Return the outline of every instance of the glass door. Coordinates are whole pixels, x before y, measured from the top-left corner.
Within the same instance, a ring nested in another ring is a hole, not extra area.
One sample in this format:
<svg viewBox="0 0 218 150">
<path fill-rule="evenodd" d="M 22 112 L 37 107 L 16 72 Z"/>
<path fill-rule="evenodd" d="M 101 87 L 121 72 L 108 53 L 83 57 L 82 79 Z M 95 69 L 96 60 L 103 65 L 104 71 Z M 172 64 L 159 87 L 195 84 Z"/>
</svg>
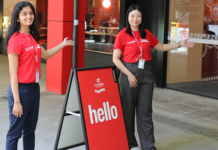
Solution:
<svg viewBox="0 0 218 150">
<path fill-rule="evenodd" d="M 186 48 L 182 47 L 168 52 L 167 73 L 167 87 L 174 89 L 210 97 L 218 98 L 218 36 L 218 0 L 170 0 L 169 27 L 169 32 L 168 37 L 169 43 L 174 43 L 180 41 L 185 38 L 189 38 L 190 42 L 191 41 L 197 42 L 193 48 Z"/>
</svg>

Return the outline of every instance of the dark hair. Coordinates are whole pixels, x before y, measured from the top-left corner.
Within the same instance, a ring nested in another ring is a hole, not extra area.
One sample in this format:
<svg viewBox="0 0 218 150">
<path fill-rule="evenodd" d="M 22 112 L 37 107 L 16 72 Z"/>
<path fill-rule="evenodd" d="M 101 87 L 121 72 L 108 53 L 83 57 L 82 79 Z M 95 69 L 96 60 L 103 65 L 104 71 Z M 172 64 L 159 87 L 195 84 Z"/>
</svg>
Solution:
<svg viewBox="0 0 218 150">
<path fill-rule="evenodd" d="M 17 3 L 14 8 L 12 14 L 11 19 L 11 23 L 9 27 L 5 41 L 5 45 L 7 46 L 10 39 L 12 35 L 13 35 L 16 31 L 18 35 L 19 33 L 20 28 L 20 24 L 21 23 L 17 22 L 18 17 L 19 19 L 19 14 L 23 8 L 24 7 L 28 6 L 32 9 L 34 16 L 34 20 L 32 24 L 31 26 L 30 24 L 30 33 L 37 42 L 39 42 L 40 36 L 40 35 L 36 27 L 36 20 L 35 9 L 33 5 L 29 2 L 25 1 L 21 1 Z"/>
<path fill-rule="evenodd" d="M 142 22 L 139 26 L 139 28 L 140 34 L 142 38 L 146 38 L 146 33 L 143 25 L 144 25 L 143 19 L 143 15 L 141 6 L 137 4 L 134 4 L 130 6 L 127 11 L 126 18 L 126 27 L 127 25 L 126 33 L 131 34 L 129 35 L 133 36 L 132 33 L 130 25 L 128 19 L 130 11 L 131 12 L 135 10 L 137 10 L 141 12 L 142 18 Z"/>
</svg>

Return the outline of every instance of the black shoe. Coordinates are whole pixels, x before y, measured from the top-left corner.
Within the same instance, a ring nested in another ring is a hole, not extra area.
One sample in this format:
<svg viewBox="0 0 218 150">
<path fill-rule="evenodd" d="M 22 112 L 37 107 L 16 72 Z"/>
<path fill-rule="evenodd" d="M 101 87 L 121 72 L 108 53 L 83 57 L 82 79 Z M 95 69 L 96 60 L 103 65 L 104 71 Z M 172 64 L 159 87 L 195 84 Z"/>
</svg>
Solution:
<svg viewBox="0 0 218 150">
<path fill-rule="evenodd" d="M 157 150 L 156 147 L 153 147 L 149 150 Z"/>
</svg>

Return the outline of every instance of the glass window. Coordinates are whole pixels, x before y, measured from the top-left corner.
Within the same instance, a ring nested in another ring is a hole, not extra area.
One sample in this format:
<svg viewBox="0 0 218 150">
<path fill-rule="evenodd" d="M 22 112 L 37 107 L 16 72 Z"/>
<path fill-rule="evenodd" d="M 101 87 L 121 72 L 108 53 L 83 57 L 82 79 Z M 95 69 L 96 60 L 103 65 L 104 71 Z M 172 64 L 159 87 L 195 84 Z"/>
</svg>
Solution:
<svg viewBox="0 0 218 150">
<path fill-rule="evenodd" d="M 45 46 L 46 48 L 47 44 L 47 20 L 48 4 L 48 0 L 36 0 L 36 12 L 37 28 L 40 34 L 40 43 L 44 45 L 42 46 Z"/>
<path fill-rule="evenodd" d="M 86 0 L 86 18 L 87 28 L 85 32 L 85 50 L 88 51 L 106 53 L 112 54 L 113 50 L 113 45 L 119 29 L 119 25 L 120 7 L 120 0 Z"/>
<path fill-rule="evenodd" d="M 184 38 L 188 38 L 196 43 L 193 48 L 188 48 L 182 47 L 168 52 L 167 75 L 167 87 L 183 91 L 189 92 L 206 96 L 218 98 L 218 94 L 217 90 L 218 86 L 218 24 L 218 4 L 217 0 L 170 0 L 169 27 L 169 33 L 168 37 L 169 43 L 174 43 L 180 41 Z"/>
</svg>

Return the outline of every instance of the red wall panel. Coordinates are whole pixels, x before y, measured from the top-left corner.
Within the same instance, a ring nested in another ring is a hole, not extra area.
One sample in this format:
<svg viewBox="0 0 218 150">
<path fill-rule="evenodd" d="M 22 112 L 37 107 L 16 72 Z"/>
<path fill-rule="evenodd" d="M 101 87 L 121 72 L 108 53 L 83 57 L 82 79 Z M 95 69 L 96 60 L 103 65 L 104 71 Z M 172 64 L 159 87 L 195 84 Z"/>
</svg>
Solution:
<svg viewBox="0 0 218 150">
<path fill-rule="evenodd" d="M 73 0 L 48 0 L 48 20 L 63 21 L 73 21 Z"/>
<path fill-rule="evenodd" d="M 78 14 L 79 21 L 86 21 L 86 0 L 79 0 L 79 14 L 78 12 L 79 16 Z"/>
<path fill-rule="evenodd" d="M 66 92 L 69 78 L 71 69 L 72 67 L 72 46 L 68 46 L 63 49 L 63 53 L 62 62 L 63 60 L 62 67 L 62 93 L 64 93 L 65 95 Z M 67 37 L 72 40 L 72 29 L 73 23 L 71 22 L 64 22 L 63 27 L 64 31 L 63 29 L 63 37 Z M 83 56 L 84 58 L 84 55 Z"/>
<path fill-rule="evenodd" d="M 47 60 L 47 76 L 46 80 L 47 84 L 46 89 L 49 91 L 55 92 L 56 93 L 61 94 L 65 93 L 67 86 L 69 76 L 71 68 L 72 46 L 69 46 L 64 48 L 55 55 Z M 48 46 L 47 44 L 48 49 L 50 49 L 56 46 L 62 42 L 65 37 L 67 37 L 72 40 L 72 22 L 58 22 L 48 21 Z"/>
<path fill-rule="evenodd" d="M 56 46 L 62 42 L 65 37 L 68 37 L 68 39 L 72 39 L 73 19 L 73 0 L 56 0 L 54 3 L 54 0 L 48 0 L 48 33 L 47 31 L 48 43 L 47 48 L 50 49 Z M 65 94 L 66 92 L 68 82 L 72 63 L 72 48 L 73 47 L 69 46 L 64 48 L 54 56 L 47 61 L 47 65 L 46 86 L 46 90 L 60 94 Z M 78 42 L 77 63 L 77 67 L 84 67 L 84 62 L 85 50 L 84 52 L 85 45 L 84 40 L 85 42 L 85 12 L 86 0 L 79 0 L 79 19 L 80 21 L 78 29 Z"/>
<path fill-rule="evenodd" d="M 85 63 L 85 56 L 84 58 L 85 54 L 85 22 L 83 21 L 86 21 L 86 0 L 79 0 L 79 8 L 78 12 L 79 16 L 78 16 L 80 23 L 79 21 L 78 32 L 78 43 L 77 60 L 77 68 L 80 68 L 84 67 Z"/>
<path fill-rule="evenodd" d="M 85 57 L 85 23 L 83 22 L 79 22 L 78 31 L 78 40 L 79 38 L 78 42 L 78 46 L 77 57 L 77 68 L 81 68 L 84 67 L 85 59 L 84 55 Z"/>
<path fill-rule="evenodd" d="M 61 70 L 62 66 L 62 51 L 59 52 L 51 58 L 47 60 L 46 79 L 46 90 L 58 93 L 60 94 L 61 92 L 60 88 L 62 83 L 61 78 L 62 78 L 62 74 Z M 48 21 L 47 40 L 47 49 L 53 48 L 54 47 L 59 43 L 61 43 L 63 35 L 62 34 L 62 23 L 60 22 L 54 22 Z M 55 37 L 57 38 L 52 38 Z"/>
</svg>

